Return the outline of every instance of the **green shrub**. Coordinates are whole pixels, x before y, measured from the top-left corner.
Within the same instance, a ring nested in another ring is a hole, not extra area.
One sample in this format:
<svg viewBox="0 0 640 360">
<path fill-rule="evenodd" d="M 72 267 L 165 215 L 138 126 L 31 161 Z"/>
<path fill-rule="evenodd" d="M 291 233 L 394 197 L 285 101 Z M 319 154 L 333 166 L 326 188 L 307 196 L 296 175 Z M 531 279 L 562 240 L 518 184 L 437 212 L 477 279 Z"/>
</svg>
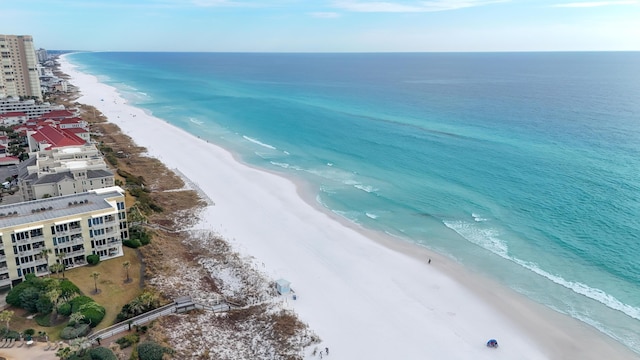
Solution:
<svg viewBox="0 0 640 360">
<path fill-rule="evenodd" d="M 150 341 L 146 341 L 139 344 L 137 348 L 138 354 L 140 360 L 162 360 L 163 355 L 165 352 L 165 348 L 158 344 Z"/>
<path fill-rule="evenodd" d="M 48 314 L 40 314 L 34 318 L 36 322 L 39 326 L 46 327 L 47 327 L 51 326 L 50 322 L 51 316 Z"/>
<path fill-rule="evenodd" d="M 123 349 L 137 343 L 139 340 L 139 336 L 136 332 L 131 334 L 127 335 L 116 340 L 116 343 L 119 344 L 121 349 Z"/>
<path fill-rule="evenodd" d="M 100 262 L 100 258 L 99 255 L 95 254 L 91 254 L 86 257 L 87 262 L 91 265 L 95 265 L 99 263 Z"/>
<path fill-rule="evenodd" d="M 64 360 L 91 360 L 91 358 L 88 352 L 82 355 L 81 355 L 78 353 L 73 353 L 68 357 Z"/>
<path fill-rule="evenodd" d="M 83 308 L 81 307 L 79 310 L 84 317 L 83 322 L 89 323 L 91 327 L 97 326 L 103 319 L 105 315 L 105 309 L 101 306 L 96 303 L 97 309 L 91 307 Z"/>
<path fill-rule="evenodd" d="M 118 162 L 117 157 L 112 153 L 107 153 L 105 156 L 107 162 L 113 166 L 117 166 Z"/>
<path fill-rule="evenodd" d="M 151 242 L 151 234 L 143 228 L 139 226 L 135 226 L 130 228 L 130 238 L 133 240 L 139 240 L 142 246 L 147 245 Z"/>
<path fill-rule="evenodd" d="M 35 334 L 35 330 L 31 328 L 24 330 L 23 334 L 33 336 Z"/>
<path fill-rule="evenodd" d="M 90 328 L 89 324 L 80 324 L 74 327 L 68 326 L 63 329 L 60 334 L 61 338 L 66 340 L 73 339 L 79 337 L 84 336 L 88 334 L 90 330 Z"/>
<path fill-rule="evenodd" d="M 95 301 L 91 298 L 83 295 L 84 296 L 79 296 L 72 299 L 69 303 L 71 307 L 71 312 L 75 312 L 79 310 L 81 306 L 85 304 L 94 302 Z"/>
<path fill-rule="evenodd" d="M 134 249 L 138 248 L 143 245 L 142 244 L 140 240 L 136 239 L 129 239 L 123 241 L 123 245 L 128 246 L 126 247 L 134 248 Z"/>
<path fill-rule="evenodd" d="M 20 334 L 16 331 L 15 330 L 11 330 L 6 333 L 5 338 L 10 339 L 16 339 L 16 340 L 20 338 Z"/>
<path fill-rule="evenodd" d="M 50 300 L 46 295 L 46 294 L 41 292 L 38 299 L 36 303 L 36 308 L 38 313 L 43 314 L 50 314 L 53 309 L 53 305 Z"/>
<path fill-rule="evenodd" d="M 63 316 L 69 316 L 71 313 L 71 304 L 69 303 L 64 303 L 58 307 L 58 314 L 62 315 Z"/>
<path fill-rule="evenodd" d="M 19 297 L 20 299 L 20 307 L 25 309 L 32 313 L 34 313 L 38 311 L 37 307 L 37 303 L 40 296 L 40 290 L 32 286 L 25 288 L 21 293 Z"/>
<path fill-rule="evenodd" d="M 91 360 L 117 360 L 117 358 L 115 354 L 109 349 L 104 347 L 97 347 L 90 350 L 89 353 Z"/>
<path fill-rule="evenodd" d="M 73 283 L 69 280 L 67 279 L 63 279 L 59 281 L 60 297 L 65 301 L 67 301 L 71 299 L 75 296 L 81 294 L 81 292 L 79 288 Z"/>
<path fill-rule="evenodd" d="M 23 282 L 19 284 L 15 286 L 14 286 L 12 290 L 10 290 L 6 297 L 6 302 L 11 305 L 18 307 L 21 307 L 21 302 L 20 298 L 23 291 L 24 291 L 28 288 L 32 288 L 32 284 L 30 284 L 26 282 Z"/>
</svg>

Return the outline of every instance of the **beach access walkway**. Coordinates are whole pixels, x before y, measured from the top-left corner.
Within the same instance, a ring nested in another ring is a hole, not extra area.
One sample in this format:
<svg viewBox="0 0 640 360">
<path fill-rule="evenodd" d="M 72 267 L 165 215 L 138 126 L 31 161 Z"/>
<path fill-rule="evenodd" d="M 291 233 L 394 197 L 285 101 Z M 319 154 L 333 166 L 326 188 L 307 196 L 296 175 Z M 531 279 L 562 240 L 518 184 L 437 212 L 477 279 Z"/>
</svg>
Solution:
<svg viewBox="0 0 640 360">
<path fill-rule="evenodd" d="M 134 326 L 141 325 L 152 321 L 160 317 L 177 313 L 181 313 L 195 309 L 216 312 L 225 312 L 238 307 L 225 301 L 220 301 L 216 304 L 212 306 L 202 304 L 194 302 L 189 296 L 176 298 L 174 302 L 132 318 L 124 322 L 119 323 L 104 329 L 94 332 L 88 336 L 88 340 L 104 339 L 129 330 Z"/>
<path fill-rule="evenodd" d="M 194 182 L 192 181 L 183 173 L 177 168 L 175 168 L 171 170 L 179 176 L 180 176 L 185 183 L 188 189 L 196 191 L 200 198 L 204 200 L 207 204 L 209 206 L 214 206 L 215 204 L 213 200 Z"/>
</svg>

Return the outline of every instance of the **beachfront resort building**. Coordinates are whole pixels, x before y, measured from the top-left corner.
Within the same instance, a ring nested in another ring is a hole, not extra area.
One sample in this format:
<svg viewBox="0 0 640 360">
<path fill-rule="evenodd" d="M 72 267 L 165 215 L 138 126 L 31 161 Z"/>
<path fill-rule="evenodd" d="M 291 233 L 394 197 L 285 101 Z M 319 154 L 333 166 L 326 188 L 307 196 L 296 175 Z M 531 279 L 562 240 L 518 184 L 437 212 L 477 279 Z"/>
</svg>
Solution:
<svg viewBox="0 0 640 360">
<path fill-rule="evenodd" d="M 79 144 L 75 146 L 56 147 L 32 153 L 29 159 L 18 164 L 18 181 L 21 193 L 24 201 L 75 194 L 114 186 L 114 174 L 110 171 L 99 150 L 92 144 Z"/>
<path fill-rule="evenodd" d="M 128 239 L 128 232 L 125 205 L 125 191 L 118 187 L 93 190 L 88 192 L 0 206 L 0 288 L 10 287 L 22 281 L 25 275 L 31 273 L 41 276 L 49 273 L 49 266 L 60 262 L 68 268 L 85 265 L 87 255 L 98 254 L 101 260 L 123 256 L 122 241 Z"/>
<path fill-rule="evenodd" d="M 0 34 L 0 59 L 1 63 L 0 80 L 0 98 L 10 97 L 31 97 L 42 101 L 42 96 L 38 68 L 39 63 L 33 43 L 33 38 L 28 35 L 4 35 Z"/>
<path fill-rule="evenodd" d="M 3 114 L 13 112 L 20 112 L 26 114 L 27 118 L 30 119 L 37 118 L 49 113 L 53 110 L 65 110 L 64 105 L 52 105 L 48 102 L 40 103 L 32 99 L 21 100 L 17 97 L 12 97 L 2 98 L 0 93 L 0 114 Z"/>
</svg>

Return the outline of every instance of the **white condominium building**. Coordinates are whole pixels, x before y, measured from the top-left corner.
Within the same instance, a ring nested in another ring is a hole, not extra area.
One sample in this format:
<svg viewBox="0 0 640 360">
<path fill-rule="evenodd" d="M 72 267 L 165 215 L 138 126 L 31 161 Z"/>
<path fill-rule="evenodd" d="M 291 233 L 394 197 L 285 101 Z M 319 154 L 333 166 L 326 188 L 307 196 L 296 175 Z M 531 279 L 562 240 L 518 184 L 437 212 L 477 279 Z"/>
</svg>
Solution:
<svg viewBox="0 0 640 360">
<path fill-rule="evenodd" d="M 25 96 L 23 97 L 34 97 L 42 101 L 42 96 L 38 68 L 38 61 L 33 43 L 33 38 L 28 35 L 4 35 L 0 34 L 0 59 L 1 63 L 0 76 L 0 98 Z"/>
<path fill-rule="evenodd" d="M 33 153 L 30 158 L 18 164 L 18 180 L 24 201 L 81 193 L 96 189 L 111 187 L 115 184 L 114 175 L 109 169 L 100 152 L 92 143 L 79 146 L 72 146 L 56 148 Z"/>
<path fill-rule="evenodd" d="M 50 265 L 62 262 L 67 268 L 85 265 L 87 255 L 98 254 L 101 260 L 123 256 L 122 241 L 128 239 L 124 190 L 116 186 L 107 188 L 71 195 L 0 206 L 0 288 L 10 287 L 22 281 L 25 274 L 33 273 L 39 276 L 48 274 Z"/>
</svg>

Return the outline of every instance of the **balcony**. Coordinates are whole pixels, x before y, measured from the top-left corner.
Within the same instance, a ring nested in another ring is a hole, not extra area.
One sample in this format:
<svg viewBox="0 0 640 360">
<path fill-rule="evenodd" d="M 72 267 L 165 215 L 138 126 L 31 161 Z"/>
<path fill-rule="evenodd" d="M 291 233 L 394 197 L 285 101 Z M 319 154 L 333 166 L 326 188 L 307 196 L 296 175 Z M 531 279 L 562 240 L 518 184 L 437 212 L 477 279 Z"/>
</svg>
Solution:
<svg viewBox="0 0 640 360">
<path fill-rule="evenodd" d="M 75 256 L 84 255 L 86 250 L 82 249 L 80 250 L 79 250 L 68 252 L 65 253 L 65 258 L 67 258 Z"/>
<path fill-rule="evenodd" d="M 28 238 L 26 239 L 16 240 L 15 243 L 19 245 L 29 244 L 40 241 L 44 241 L 45 239 L 45 238 L 42 234 L 41 236 L 37 236 Z"/>
<path fill-rule="evenodd" d="M 11 285 L 12 282 L 10 278 L 2 278 L 4 279 L 0 279 L 0 287 L 5 286 Z"/>
<path fill-rule="evenodd" d="M 69 228 L 68 230 L 62 231 L 56 231 L 55 235 L 53 236 L 61 236 L 77 234 L 82 232 L 82 227 L 78 226 L 77 227 Z"/>
<path fill-rule="evenodd" d="M 40 254 L 42 250 L 41 248 L 37 248 L 37 249 L 26 250 L 22 251 L 18 250 L 18 256 L 24 256 L 35 255 Z"/>
<path fill-rule="evenodd" d="M 40 259 L 35 259 L 31 261 L 22 263 L 20 266 L 24 268 L 32 266 L 34 266 L 46 264 L 46 259 L 44 258 L 38 258 Z"/>
</svg>

